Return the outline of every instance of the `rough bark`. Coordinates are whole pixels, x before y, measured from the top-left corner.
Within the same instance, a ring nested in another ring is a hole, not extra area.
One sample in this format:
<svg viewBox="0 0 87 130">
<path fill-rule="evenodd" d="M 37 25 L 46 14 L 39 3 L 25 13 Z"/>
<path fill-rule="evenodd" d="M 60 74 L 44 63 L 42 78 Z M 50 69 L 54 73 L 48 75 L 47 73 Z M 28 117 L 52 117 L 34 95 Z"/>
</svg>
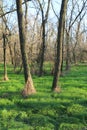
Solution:
<svg viewBox="0 0 87 130">
<path fill-rule="evenodd" d="M 55 67 L 53 80 L 52 89 L 53 91 L 60 92 L 60 88 L 61 87 L 57 86 L 59 79 L 61 70 L 62 56 L 62 43 L 64 34 L 64 30 L 63 26 L 64 28 L 65 17 L 67 5 L 67 0 L 62 0 L 61 8 L 59 22 L 58 28 L 57 43 L 57 54 L 55 63 Z"/>
<path fill-rule="evenodd" d="M 17 12 L 18 19 L 19 33 L 20 45 L 22 57 L 23 66 L 24 70 L 25 84 L 24 90 L 22 92 L 23 96 L 27 96 L 36 92 L 35 87 L 34 89 L 33 82 L 31 76 L 29 67 L 28 63 L 27 56 L 25 48 L 26 42 L 25 29 L 23 16 L 22 5 L 22 0 L 16 0 Z"/>
<path fill-rule="evenodd" d="M 42 44 L 41 49 L 40 53 L 41 51 L 40 58 L 40 63 L 39 76 L 42 76 L 43 72 L 43 68 L 44 58 L 45 46 L 45 21 L 43 21 L 42 26 L 43 27 L 42 34 Z"/>
</svg>

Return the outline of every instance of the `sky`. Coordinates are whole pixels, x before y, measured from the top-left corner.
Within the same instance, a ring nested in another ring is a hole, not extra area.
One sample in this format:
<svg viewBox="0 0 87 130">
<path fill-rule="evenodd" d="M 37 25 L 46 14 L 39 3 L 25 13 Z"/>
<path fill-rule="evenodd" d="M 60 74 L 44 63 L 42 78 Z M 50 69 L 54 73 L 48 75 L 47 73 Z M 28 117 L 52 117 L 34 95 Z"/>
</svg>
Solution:
<svg viewBox="0 0 87 130">
<path fill-rule="evenodd" d="M 17 15 L 16 11 L 12 13 L 10 13 L 7 15 L 6 16 L 8 22 L 9 28 L 13 30 L 15 28 L 14 25 L 17 26 Z M 7 12 L 11 10 L 16 8 L 16 3 L 15 5 L 16 0 L 3 0 L 4 12 Z M 33 2 L 28 2 L 28 9 L 29 15 L 32 19 L 33 15 L 34 17 L 36 13 L 36 9 L 35 9 L 33 4 L 31 3 Z M 58 0 L 52 0 L 53 6 L 56 13 L 57 14 L 59 14 L 61 2 L 61 0 L 59 0 L 59 3 Z M 50 8 L 49 17 L 49 22 L 51 22 L 56 23 L 58 20 L 55 16 L 52 10 L 52 8 L 50 5 L 51 10 Z M 39 17 L 40 19 L 40 15 L 39 13 Z M 47 2 L 47 0 L 44 1 Z M 34 1 L 36 0 L 32 0 Z M 44 11 L 45 13 L 45 10 Z"/>
<path fill-rule="evenodd" d="M 3 0 L 3 4 L 5 8 L 6 11 L 13 10 L 11 9 L 15 8 L 15 1 L 17 0 Z M 61 2 L 61 0 L 59 0 L 59 3 L 58 0 L 52 0 L 53 6 L 56 13 L 57 14 L 59 14 Z M 35 11 L 34 6 L 32 3 L 33 2 L 28 2 L 29 4 L 29 9 L 28 9 L 30 14 L 33 15 L 36 13 L 36 9 Z M 52 8 L 50 5 L 51 8 L 49 16 L 50 14 L 50 18 L 54 18 L 55 16 L 52 10 Z M 46 1 L 48 0 L 44 0 Z M 35 0 L 33 0 L 33 1 L 34 1 Z"/>
<path fill-rule="evenodd" d="M 17 26 L 17 15 L 16 11 L 8 15 L 6 15 L 6 16 L 8 20 L 8 23 L 10 26 L 11 29 L 13 25 L 14 27 L 15 23 Z M 6 12 L 15 8 L 16 8 L 15 1 L 17 0 L 3 0 L 3 4 L 5 8 L 5 10 Z M 59 15 L 61 5 L 61 1 L 63 0 L 51 0 L 53 4 L 54 9 L 56 13 L 56 15 L 57 13 L 59 17 Z M 28 7 L 29 17 L 30 15 L 32 19 L 33 15 L 34 17 L 36 13 L 36 9 L 35 9 L 33 4 L 32 3 L 32 2 L 28 2 L 28 5 L 29 9 Z M 51 8 L 49 14 L 49 22 L 54 22 L 52 23 L 56 24 L 58 20 L 54 13 L 52 9 L 52 5 L 50 8 Z M 71 8 L 71 6 L 69 6 L 68 11 L 68 20 L 69 18 Z M 79 4 L 79 8 L 81 5 L 82 0 L 78 0 Z M 75 14 L 72 16 L 76 17 L 76 14 L 79 12 L 72 13 Z M 85 18 L 84 17 L 84 22 L 87 23 L 87 19 Z M 75 6 L 75 10 L 77 10 L 76 4 Z M 47 0 L 43 0 L 46 2 L 47 2 Z M 36 0 L 32 0 L 34 1 Z M 75 0 L 74 1 L 75 3 Z M 40 14 L 39 15 L 40 17 Z"/>
</svg>

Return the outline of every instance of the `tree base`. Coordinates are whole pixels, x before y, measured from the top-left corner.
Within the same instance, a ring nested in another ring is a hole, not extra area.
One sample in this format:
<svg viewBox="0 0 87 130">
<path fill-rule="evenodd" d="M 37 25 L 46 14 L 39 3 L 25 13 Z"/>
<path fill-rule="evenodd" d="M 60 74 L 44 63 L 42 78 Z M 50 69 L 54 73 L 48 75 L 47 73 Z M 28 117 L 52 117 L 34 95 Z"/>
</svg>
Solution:
<svg viewBox="0 0 87 130">
<path fill-rule="evenodd" d="M 4 76 L 4 80 L 7 81 L 9 80 L 7 76 Z"/>
<path fill-rule="evenodd" d="M 61 88 L 57 86 L 57 87 L 53 89 L 53 92 L 60 93 L 61 92 Z"/>
<path fill-rule="evenodd" d="M 31 77 L 29 77 L 22 92 L 22 94 L 25 98 L 26 97 L 28 96 L 36 93 L 36 91 L 33 85 L 33 82 Z"/>
<path fill-rule="evenodd" d="M 65 71 L 69 72 L 71 68 L 71 66 L 66 66 Z"/>
<path fill-rule="evenodd" d="M 61 72 L 60 77 L 64 77 L 64 72 Z"/>
</svg>

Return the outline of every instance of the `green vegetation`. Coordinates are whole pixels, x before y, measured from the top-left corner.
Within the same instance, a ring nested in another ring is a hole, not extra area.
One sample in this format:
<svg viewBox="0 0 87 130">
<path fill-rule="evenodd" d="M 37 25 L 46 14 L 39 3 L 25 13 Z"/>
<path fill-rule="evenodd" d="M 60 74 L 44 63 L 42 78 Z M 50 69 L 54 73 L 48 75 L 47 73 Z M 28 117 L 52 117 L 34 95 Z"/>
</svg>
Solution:
<svg viewBox="0 0 87 130">
<path fill-rule="evenodd" d="M 26 98 L 21 97 L 21 92 L 24 86 L 24 81 L 23 74 L 14 74 L 11 66 L 8 66 L 8 73 L 9 81 L 3 81 L 3 66 L 1 63 L 0 68 L 0 130 L 86 130 L 87 128 L 87 65 L 82 64 L 78 66 L 73 66 L 70 73 L 66 74 L 62 77 L 60 79 L 61 88 L 62 90 L 60 94 L 51 92 L 52 76 L 50 76 L 50 68 L 47 64 L 47 76 L 46 74 L 42 77 L 38 77 L 34 75 L 33 78 L 34 84 L 37 91 L 37 93 Z"/>
</svg>

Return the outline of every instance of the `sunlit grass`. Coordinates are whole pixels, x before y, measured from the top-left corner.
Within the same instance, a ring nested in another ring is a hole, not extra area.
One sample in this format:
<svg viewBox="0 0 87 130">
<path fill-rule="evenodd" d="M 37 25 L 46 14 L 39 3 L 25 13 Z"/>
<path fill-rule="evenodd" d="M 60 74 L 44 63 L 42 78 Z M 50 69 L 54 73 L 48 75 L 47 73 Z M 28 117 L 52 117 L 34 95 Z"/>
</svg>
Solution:
<svg viewBox="0 0 87 130">
<path fill-rule="evenodd" d="M 21 94 L 21 92 L 24 86 L 24 78 L 22 73 L 20 74 L 14 74 L 12 66 L 8 65 L 8 73 L 9 81 L 3 81 L 3 64 L 0 65 L 0 130 L 86 130 L 87 126 L 87 75 L 87 66 L 82 64 L 78 66 L 73 66 L 71 69 L 70 73 L 66 74 L 62 77 L 60 78 L 61 92 L 62 93 L 53 93 L 51 90 L 52 82 L 53 78 L 50 74 L 51 66 L 53 64 L 47 64 L 46 62 L 44 70 L 47 71 L 44 76 L 40 77 L 33 75 L 32 78 L 33 76 L 34 85 L 37 91 L 37 93 L 28 97 L 29 98 L 23 98 Z"/>
</svg>

